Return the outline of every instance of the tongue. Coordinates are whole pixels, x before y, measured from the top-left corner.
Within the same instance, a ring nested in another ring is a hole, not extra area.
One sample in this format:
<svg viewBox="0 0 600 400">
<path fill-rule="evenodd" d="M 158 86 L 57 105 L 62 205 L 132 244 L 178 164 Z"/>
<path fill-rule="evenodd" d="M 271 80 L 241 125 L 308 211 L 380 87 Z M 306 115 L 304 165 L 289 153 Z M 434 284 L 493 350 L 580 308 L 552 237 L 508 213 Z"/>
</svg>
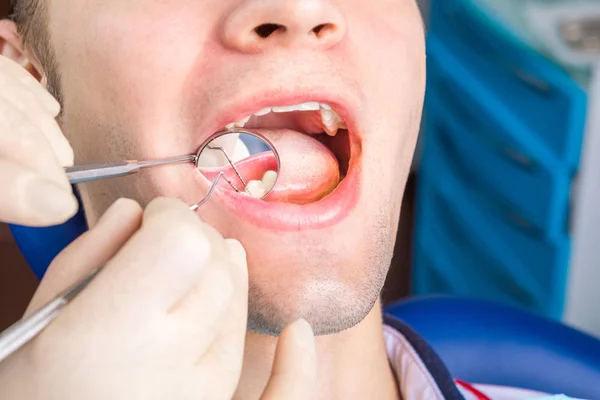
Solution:
<svg viewBox="0 0 600 400">
<path fill-rule="evenodd" d="M 271 192 L 265 199 L 266 201 L 304 204 L 317 201 L 333 191 L 340 180 L 340 175 L 338 161 L 331 151 L 324 145 L 311 136 L 290 129 L 251 129 L 270 140 L 279 154 L 280 160 L 280 169 L 276 185 Z M 236 167 L 246 182 L 255 179 L 260 180 L 265 171 L 276 169 L 276 162 L 274 156 L 270 153 L 258 153 L 236 164 Z M 223 172 L 233 182 L 240 182 L 231 167 L 223 169 L 202 168 L 201 172 L 209 179 L 213 179 L 219 172 Z M 233 190 L 225 181 L 220 187 Z"/>
<path fill-rule="evenodd" d="M 281 167 L 277 183 L 265 200 L 272 201 L 302 204 L 313 202 L 319 200 L 333 191 L 340 181 L 340 175 L 338 162 L 335 156 L 328 148 L 313 137 L 293 130 L 285 129 L 256 129 L 256 132 L 261 134 L 270 140 L 279 154 Z"/>
</svg>

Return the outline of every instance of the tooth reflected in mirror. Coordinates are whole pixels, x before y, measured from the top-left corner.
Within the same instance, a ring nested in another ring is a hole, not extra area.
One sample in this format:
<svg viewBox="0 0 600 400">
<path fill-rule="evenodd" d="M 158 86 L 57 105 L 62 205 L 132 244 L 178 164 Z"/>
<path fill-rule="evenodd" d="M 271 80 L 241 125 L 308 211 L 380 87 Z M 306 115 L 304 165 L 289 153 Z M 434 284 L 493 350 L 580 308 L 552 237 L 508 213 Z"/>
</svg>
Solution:
<svg viewBox="0 0 600 400">
<path fill-rule="evenodd" d="M 206 178 L 212 181 L 222 172 L 223 182 L 219 182 L 218 187 L 227 190 L 233 190 L 241 194 L 260 199 L 265 198 L 273 189 L 278 179 L 280 168 L 280 162 L 279 155 L 270 141 L 258 134 L 243 130 L 236 129 L 217 133 L 201 146 L 196 158 L 196 167 Z"/>
</svg>

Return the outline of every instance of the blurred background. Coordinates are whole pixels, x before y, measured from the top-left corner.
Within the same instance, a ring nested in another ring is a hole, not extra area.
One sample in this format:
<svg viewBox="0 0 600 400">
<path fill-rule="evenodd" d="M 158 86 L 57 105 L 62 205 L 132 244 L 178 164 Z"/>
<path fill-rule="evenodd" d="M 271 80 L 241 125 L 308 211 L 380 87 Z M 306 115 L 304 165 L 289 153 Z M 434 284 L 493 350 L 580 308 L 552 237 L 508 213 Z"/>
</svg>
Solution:
<svg viewBox="0 0 600 400">
<path fill-rule="evenodd" d="M 600 124 L 597 100 L 599 91 L 596 64 L 600 56 L 600 0 L 426 0 L 420 2 L 428 30 L 428 78 L 425 111 L 419 145 L 406 191 L 393 263 L 383 294 L 385 303 L 413 295 L 449 294 L 490 300 L 515 306 L 576 327 L 600 337 L 600 259 Z M 37 280 L 13 240 L 8 227 L 0 225 L 0 330 L 19 318 L 37 285 Z M 8 0 L 0 0 L 0 16 L 6 14 Z"/>
<path fill-rule="evenodd" d="M 600 149 L 599 144 L 597 63 L 600 53 L 600 2 L 592 0 L 430 0 L 426 8 L 428 31 L 428 82 L 424 120 L 419 153 L 415 160 L 416 189 L 411 270 L 411 295 L 442 293 L 486 299 L 516 306 L 577 327 L 598 336 L 600 332 L 600 289 L 600 217 Z"/>
</svg>

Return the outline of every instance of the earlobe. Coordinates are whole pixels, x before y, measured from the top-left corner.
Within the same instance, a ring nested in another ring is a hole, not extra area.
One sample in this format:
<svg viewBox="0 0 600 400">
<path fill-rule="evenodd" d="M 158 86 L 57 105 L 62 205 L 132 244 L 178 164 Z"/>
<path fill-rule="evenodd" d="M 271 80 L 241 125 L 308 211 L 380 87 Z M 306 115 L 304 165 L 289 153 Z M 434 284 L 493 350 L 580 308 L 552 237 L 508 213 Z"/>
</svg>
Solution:
<svg viewBox="0 0 600 400">
<path fill-rule="evenodd" d="M 4 19 L 0 21 L 0 55 L 8 58 L 16 62 L 33 75 L 36 79 L 41 80 L 42 76 L 36 68 L 34 64 L 26 54 L 26 52 L 23 47 L 22 41 L 18 33 L 16 25 L 13 21 Z"/>
</svg>

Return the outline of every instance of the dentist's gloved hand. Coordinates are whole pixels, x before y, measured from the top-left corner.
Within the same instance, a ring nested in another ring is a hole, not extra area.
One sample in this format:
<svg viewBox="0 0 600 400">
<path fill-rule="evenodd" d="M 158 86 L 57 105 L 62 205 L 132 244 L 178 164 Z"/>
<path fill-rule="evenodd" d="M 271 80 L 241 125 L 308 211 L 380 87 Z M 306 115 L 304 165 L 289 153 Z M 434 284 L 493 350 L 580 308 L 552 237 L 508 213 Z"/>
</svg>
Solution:
<svg viewBox="0 0 600 400">
<path fill-rule="evenodd" d="M 62 167 L 73 165 L 73 152 L 55 120 L 60 110 L 60 105 L 37 81 L 34 77 L 18 64 L 0 55 L 0 188 L 2 192 L 0 199 L 0 221 L 32 226 L 43 226 L 54 225 L 64 222 L 76 213 L 78 205 Z"/>
<path fill-rule="evenodd" d="M 98 266 L 105 265 L 104 269 L 90 285 L 66 307 L 62 314 L 35 339 L 0 365 L 0 397 L 13 400 L 124 399 L 195 399 L 230 400 L 238 384 L 241 371 L 246 330 L 248 289 L 245 251 L 237 240 L 224 240 L 215 229 L 200 221 L 186 205 L 175 200 L 157 199 L 143 211 L 133 201 L 121 200 L 112 206 L 95 227 L 78 239 L 55 259 L 27 311 L 32 312 Z M 316 362 L 312 330 L 306 322 L 301 321 L 289 326 L 280 338 L 271 380 L 262 399 L 311 399 L 314 395 Z"/>
</svg>

